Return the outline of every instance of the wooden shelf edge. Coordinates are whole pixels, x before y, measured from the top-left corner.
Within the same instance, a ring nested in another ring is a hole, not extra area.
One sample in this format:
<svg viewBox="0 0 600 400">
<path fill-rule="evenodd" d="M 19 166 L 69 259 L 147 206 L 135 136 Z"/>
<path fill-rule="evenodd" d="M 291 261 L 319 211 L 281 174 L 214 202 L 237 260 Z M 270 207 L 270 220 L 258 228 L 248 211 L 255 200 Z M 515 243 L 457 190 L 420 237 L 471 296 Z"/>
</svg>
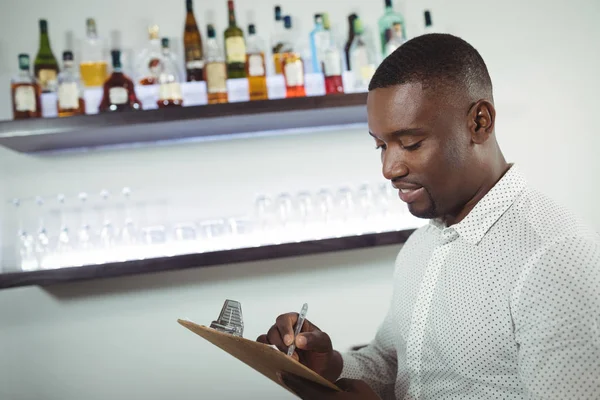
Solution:
<svg viewBox="0 0 600 400">
<path fill-rule="evenodd" d="M 107 278 L 111 278 L 184 269 L 205 267 L 299 256 L 399 244 L 403 244 L 414 231 L 414 228 L 401 231 L 378 233 L 293 243 L 289 243 L 249 248 L 243 248 L 213 252 L 184 255 L 97 265 L 25 272 L 17 272 L 0 274 L 0 289 L 5 289 L 26 286 L 46 286 L 55 284 Z"/>
</svg>

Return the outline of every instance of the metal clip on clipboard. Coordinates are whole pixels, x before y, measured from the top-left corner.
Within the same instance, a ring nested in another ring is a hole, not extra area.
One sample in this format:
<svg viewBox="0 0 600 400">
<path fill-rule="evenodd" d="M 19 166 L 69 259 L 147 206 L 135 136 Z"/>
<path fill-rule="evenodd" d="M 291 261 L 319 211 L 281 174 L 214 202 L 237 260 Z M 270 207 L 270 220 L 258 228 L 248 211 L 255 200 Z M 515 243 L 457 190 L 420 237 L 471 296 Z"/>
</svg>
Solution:
<svg viewBox="0 0 600 400">
<path fill-rule="evenodd" d="M 218 331 L 240 337 L 243 337 L 243 321 L 241 305 L 238 301 L 230 300 L 226 300 L 217 320 L 211 323 L 210 328 L 214 329 Z"/>
</svg>

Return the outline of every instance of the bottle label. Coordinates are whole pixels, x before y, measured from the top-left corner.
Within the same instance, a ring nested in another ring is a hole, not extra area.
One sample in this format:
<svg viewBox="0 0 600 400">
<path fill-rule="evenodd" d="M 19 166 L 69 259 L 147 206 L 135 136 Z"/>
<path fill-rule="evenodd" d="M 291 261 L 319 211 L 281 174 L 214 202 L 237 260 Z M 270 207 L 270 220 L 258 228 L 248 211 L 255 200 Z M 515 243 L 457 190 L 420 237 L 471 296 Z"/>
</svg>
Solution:
<svg viewBox="0 0 600 400">
<path fill-rule="evenodd" d="M 58 91 L 58 105 L 60 109 L 79 109 L 79 89 L 76 82 L 70 82 L 68 83 L 63 83 L 59 86 Z"/>
<path fill-rule="evenodd" d="M 128 100 L 128 93 L 126 89 L 122 87 L 113 87 L 109 89 L 109 99 L 111 104 L 119 105 L 124 104 L 126 104 Z"/>
<path fill-rule="evenodd" d="M 259 54 L 251 54 L 248 58 L 248 68 L 249 76 L 253 77 L 260 76 L 265 76 L 265 69 L 263 55 Z"/>
<path fill-rule="evenodd" d="M 191 60 L 193 61 L 188 61 L 186 64 L 186 69 L 188 70 L 199 69 L 203 69 L 204 67 L 204 61 L 202 60 Z"/>
<path fill-rule="evenodd" d="M 25 111 L 33 112 L 37 112 L 36 105 L 36 96 L 34 88 L 31 86 L 20 86 L 16 88 L 15 95 L 15 107 L 17 111 L 22 112 L 27 112 Z"/>
<path fill-rule="evenodd" d="M 333 76 L 341 76 L 342 72 L 341 60 L 340 53 L 336 50 L 329 50 L 324 54 L 323 63 L 323 72 L 326 77 Z"/>
<path fill-rule="evenodd" d="M 171 82 L 167 83 L 160 84 L 159 91 L 159 100 L 182 100 L 182 94 L 181 87 L 179 82 Z"/>
<path fill-rule="evenodd" d="M 53 91 L 56 89 L 57 75 L 56 70 L 48 69 L 41 69 L 38 73 L 38 80 L 43 91 Z"/>
<path fill-rule="evenodd" d="M 246 55 L 246 48 L 245 43 L 243 37 L 237 36 L 235 37 L 231 37 L 226 39 L 225 46 L 226 44 L 227 62 L 228 64 L 233 63 L 245 63 Z"/>
<path fill-rule="evenodd" d="M 376 70 L 375 66 L 372 64 L 364 66 L 361 66 L 360 71 L 360 75 L 363 81 L 368 82 L 370 81 L 374 74 Z"/>
<path fill-rule="evenodd" d="M 302 60 L 298 59 L 291 61 L 285 61 L 284 72 L 286 83 L 288 87 L 299 86 L 304 86 L 304 70 Z"/>
<path fill-rule="evenodd" d="M 227 75 L 226 67 L 224 63 L 209 63 L 206 65 L 207 87 L 207 93 L 227 93 L 227 85 L 226 81 Z"/>
<path fill-rule="evenodd" d="M 193 45 L 191 47 L 187 47 L 185 50 L 186 62 L 191 62 L 198 61 L 202 62 L 202 53 L 199 46 Z"/>
</svg>

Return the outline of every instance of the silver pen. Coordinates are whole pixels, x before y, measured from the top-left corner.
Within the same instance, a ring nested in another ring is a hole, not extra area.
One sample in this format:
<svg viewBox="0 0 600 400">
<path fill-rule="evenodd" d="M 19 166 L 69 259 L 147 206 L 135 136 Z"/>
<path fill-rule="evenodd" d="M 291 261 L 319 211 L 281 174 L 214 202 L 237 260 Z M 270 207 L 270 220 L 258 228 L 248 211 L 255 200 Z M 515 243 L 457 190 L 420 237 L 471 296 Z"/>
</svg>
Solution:
<svg viewBox="0 0 600 400">
<path fill-rule="evenodd" d="M 295 344 L 295 340 L 301 331 L 301 329 L 306 318 L 308 307 L 307 303 L 305 303 L 302 308 L 299 314 L 296 326 L 293 340 L 294 340 L 292 344 L 289 346 L 287 354 L 288 356 L 292 356 L 296 348 Z"/>
</svg>

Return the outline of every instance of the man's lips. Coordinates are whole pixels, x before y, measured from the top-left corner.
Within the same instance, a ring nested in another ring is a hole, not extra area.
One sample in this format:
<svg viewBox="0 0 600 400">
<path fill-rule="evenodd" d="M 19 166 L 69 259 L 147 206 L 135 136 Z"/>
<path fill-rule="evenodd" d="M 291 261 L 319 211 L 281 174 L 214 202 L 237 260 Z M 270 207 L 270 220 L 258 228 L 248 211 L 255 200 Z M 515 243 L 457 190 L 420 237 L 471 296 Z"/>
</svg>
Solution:
<svg viewBox="0 0 600 400">
<path fill-rule="evenodd" d="M 415 201 L 420 195 L 424 193 L 425 189 L 421 186 L 414 184 L 404 183 L 400 182 L 396 182 L 391 185 L 399 191 L 399 196 L 402 201 L 406 203 L 411 203 Z"/>
</svg>

